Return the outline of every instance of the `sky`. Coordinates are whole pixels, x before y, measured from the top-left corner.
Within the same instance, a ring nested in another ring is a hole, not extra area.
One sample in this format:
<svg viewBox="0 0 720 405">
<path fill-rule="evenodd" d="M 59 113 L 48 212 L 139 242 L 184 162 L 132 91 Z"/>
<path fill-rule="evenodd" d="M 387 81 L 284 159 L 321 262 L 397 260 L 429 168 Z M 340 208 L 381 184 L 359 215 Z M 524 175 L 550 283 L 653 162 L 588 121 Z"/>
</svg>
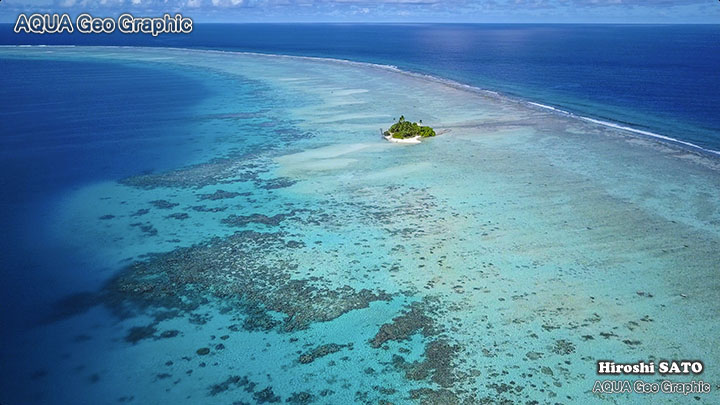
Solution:
<svg viewBox="0 0 720 405">
<path fill-rule="evenodd" d="M 113 17 L 128 12 L 136 16 L 149 17 L 160 16 L 164 13 L 181 13 L 197 22 L 363 22 L 371 23 L 390 22 L 454 22 L 503 23 L 511 22 L 532 23 L 720 23 L 720 1 L 716 0 L 0 0 L 0 22 L 15 22 L 19 13 L 68 13 L 74 16 L 86 12 L 102 17 Z"/>
</svg>

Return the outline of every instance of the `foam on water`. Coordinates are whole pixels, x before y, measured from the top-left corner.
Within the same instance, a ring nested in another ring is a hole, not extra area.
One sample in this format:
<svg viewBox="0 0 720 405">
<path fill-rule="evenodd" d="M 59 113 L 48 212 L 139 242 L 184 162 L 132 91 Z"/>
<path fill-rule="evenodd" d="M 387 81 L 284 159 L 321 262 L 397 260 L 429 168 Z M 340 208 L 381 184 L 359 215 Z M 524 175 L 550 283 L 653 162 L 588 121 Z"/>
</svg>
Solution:
<svg viewBox="0 0 720 405">
<path fill-rule="evenodd" d="M 679 144 L 690 148 L 696 150 L 716 155 L 720 155 L 720 151 L 704 148 L 693 143 L 662 135 L 621 125 L 611 122 L 588 117 L 578 116 L 572 113 L 550 106 L 533 102 L 528 102 L 528 104 L 553 111 L 565 115 L 574 117 L 597 124 L 626 131 L 637 134 L 643 135 L 675 144 Z"/>
</svg>

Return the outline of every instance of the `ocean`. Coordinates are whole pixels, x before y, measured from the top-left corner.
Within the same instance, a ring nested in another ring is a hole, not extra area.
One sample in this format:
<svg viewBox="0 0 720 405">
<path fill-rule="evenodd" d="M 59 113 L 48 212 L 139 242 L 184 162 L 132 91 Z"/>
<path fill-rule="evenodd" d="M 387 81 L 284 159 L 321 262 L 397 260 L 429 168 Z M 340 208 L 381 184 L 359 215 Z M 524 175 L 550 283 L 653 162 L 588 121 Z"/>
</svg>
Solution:
<svg viewBox="0 0 720 405">
<path fill-rule="evenodd" d="M 720 384 L 720 352 L 716 350 L 720 237 L 719 119 L 712 111 L 720 80 L 712 71 L 718 57 L 717 26 L 505 25 L 201 25 L 189 36 L 16 36 L 2 25 L 0 44 L 93 45 L 52 47 L 0 46 L 0 94 L 6 102 L 0 113 L 0 164 L 3 284 L 1 290 L 0 404 L 128 403 L 397 403 L 643 403 L 637 395 L 594 396 L 596 360 L 701 359 L 707 369 L 698 379 Z M 401 115 L 433 126 L 441 134 L 418 145 L 391 145 L 377 134 Z M 717 403 L 716 391 L 693 398 L 699 403 Z M 676 403 L 675 395 L 654 397 L 660 403 Z"/>
<path fill-rule="evenodd" d="M 720 25 L 502 24 L 197 24 L 192 34 L 158 37 L 117 34 L 103 36 L 75 34 L 45 36 L 13 33 L 11 25 L 5 23 L 0 30 L 0 44 L 58 44 L 180 47 L 326 57 L 392 65 L 404 70 L 441 77 L 562 109 L 573 113 L 667 136 L 689 142 L 708 149 L 720 150 L 720 116 L 714 112 L 720 92 L 720 78 L 714 68 L 720 64 Z"/>
</svg>

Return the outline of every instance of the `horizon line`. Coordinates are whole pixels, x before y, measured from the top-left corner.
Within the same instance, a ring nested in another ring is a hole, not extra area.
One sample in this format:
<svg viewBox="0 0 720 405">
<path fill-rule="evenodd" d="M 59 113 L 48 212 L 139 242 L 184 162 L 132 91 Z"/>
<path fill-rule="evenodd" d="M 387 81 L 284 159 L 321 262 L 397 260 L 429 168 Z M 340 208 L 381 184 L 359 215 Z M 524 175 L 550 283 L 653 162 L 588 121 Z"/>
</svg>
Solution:
<svg viewBox="0 0 720 405">
<path fill-rule="evenodd" d="M 720 25 L 720 22 L 612 22 L 614 21 L 586 22 L 581 21 L 575 22 L 562 21 L 552 22 L 520 22 L 516 21 L 494 22 L 458 22 L 436 21 L 417 21 L 413 22 L 401 21 L 382 21 L 378 22 L 358 21 L 240 21 L 236 22 L 220 21 L 213 21 L 201 19 L 196 19 L 189 15 L 186 17 L 193 18 L 194 24 L 217 25 L 261 25 L 265 24 L 270 25 L 295 24 L 302 25 L 341 25 L 345 24 L 362 25 L 428 25 L 432 24 L 439 25 L 657 25 Z M 14 24 L 16 20 L 0 20 L 0 24 Z M 181 12 L 168 12 L 163 14 L 184 14 Z"/>
</svg>

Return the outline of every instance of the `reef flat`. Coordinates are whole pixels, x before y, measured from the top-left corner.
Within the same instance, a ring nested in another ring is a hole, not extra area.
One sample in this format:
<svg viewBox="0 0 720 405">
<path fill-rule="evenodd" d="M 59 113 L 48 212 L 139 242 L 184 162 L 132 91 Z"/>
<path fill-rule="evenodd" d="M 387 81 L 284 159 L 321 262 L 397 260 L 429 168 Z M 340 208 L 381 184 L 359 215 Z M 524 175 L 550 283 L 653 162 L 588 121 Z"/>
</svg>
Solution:
<svg viewBox="0 0 720 405">
<path fill-rule="evenodd" d="M 716 386 L 720 381 L 713 337 L 719 333 L 716 264 L 720 258 L 720 178 L 715 158 L 487 93 L 382 67 L 329 60 L 175 49 L 71 48 L 1 48 L 3 57 L 132 62 L 170 69 L 180 67 L 236 80 L 247 92 L 197 113 L 198 149 L 183 166 L 90 184 L 70 193 L 60 200 L 47 228 L 62 247 L 104 267 L 87 267 L 99 280 L 96 288 L 77 291 L 61 300 L 45 322 L 22 341 L 3 348 L 2 357 L 16 369 L 14 381 L 31 381 L 40 390 L 2 389 L 5 398 L 31 403 L 65 403 L 79 395 L 99 403 L 254 403 L 469 404 L 626 403 L 634 397 L 592 395 L 597 359 L 700 358 L 708 366 L 702 378 Z M 377 129 L 401 112 L 424 119 L 445 133 L 413 148 L 395 148 L 377 137 Z M 714 392 L 692 401 L 711 404 L 718 398 Z M 383 96 L 394 88 L 406 89 L 391 101 Z M 673 396 L 654 398 L 672 404 Z"/>
</svg>

